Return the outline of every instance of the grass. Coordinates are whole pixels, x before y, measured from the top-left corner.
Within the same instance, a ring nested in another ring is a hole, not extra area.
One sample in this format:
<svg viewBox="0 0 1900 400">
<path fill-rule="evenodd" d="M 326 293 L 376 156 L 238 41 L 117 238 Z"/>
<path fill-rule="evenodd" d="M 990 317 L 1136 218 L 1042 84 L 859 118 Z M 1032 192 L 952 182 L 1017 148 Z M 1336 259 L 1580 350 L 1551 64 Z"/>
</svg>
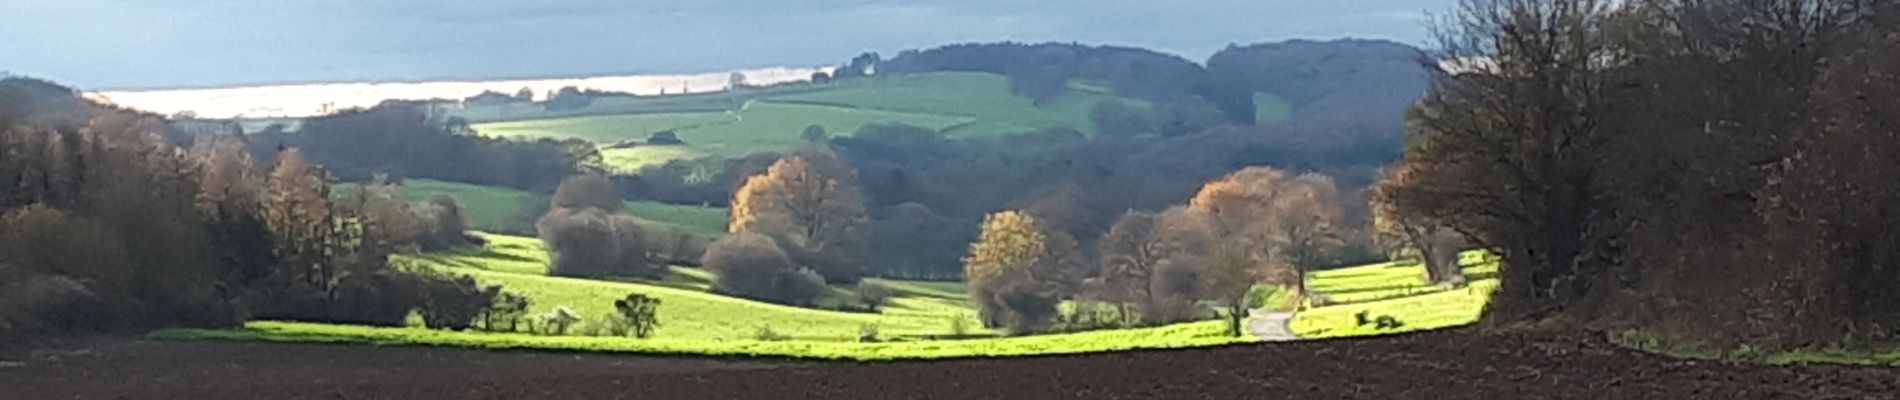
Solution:
<svg viewBox="0 0 1900 400">
<path fill-rule="evenodd" d="M 936 129 L 972 122 L 971 118 L 965 117 L 810 104 L 795 104 L 760 101 L 751 103 L 737 112 L 605 115 L 479 124 L 472 128 L 486 136 L 518 138 L 577 138 L 597 143 L 603 147 L 628 140 L 643 140 L 655 132 L 671 130 L 683 141 L 684 145 L 602 150 L 609 167 L 628 172 L 672 160 L 704 157 L 735 158 L 756 152 L 782 150 L 805 143 L 800 134 L 806 126 L 819 125 L 834 135 L 847 135 L 870 123 L 901 123 Z"/>
<path fill-rule="evenodd" d="M 577 138 L 600 144 L 605 164 L 624 173 L 673 160 L 708 158 L 734 158 L 755 152 L 787 149 L 804 143 L 800 135 L 805 126 L 820 125 L 833 135 L 848 135 L 869 123 L 901 123 L 943 130 L 958 137 L 985 137 L 1055 127 L 1071 127 L 1088 133 L 1096 130 L 1088 115 L 1098 101 L 1113 100 L 1145 108 L 1147 102 L 1117 96 L 1105 89 L 1079 82 L 1071 84 L 1068 91 L 1039 104 L 1011 92 L 1005 76 L 976 72 L 937 72 L 839 81 L 829 85 L 794 85 L 720 93 L 641 97 L 605 96 L 590 106 L 575 110 L 549 111 L 532 104 L 476 106 L 453 111 L 453 115 L 479 122 L 471 127 L 482 135 L 511 138 Z M 645 139 L 653 133 L 672 130 L 687 144 L 675 146 L 606 148 L 624 141 Z M 1262 106 L 1285 103 L 1268 101 Z"/>
<path fill-rule="evenodd" d="M 1715 361 L 1726 361 L 1776 365 L 1833 364 L 1900 367 L 1900 346 L 1889 345 L 1870 347 L 1858 347 L 1834 345 L 1771 351 L 1745 344 L 1730 348 L 1723 348 L 1708 344 L 1665 337 L 1638 330 L 1628 330 L 1611 334 L 1610 341 L 1619 345 L 1642 351 L 1680 358 Z"/>
<path fill-rule="evenodd" d="M 403 182 L 405 195 L 413 201 L 421 201 L 436 194 L 448 194 L 462 203 L 468 214 L 471 226 L 479 230 L 493 231 L 502 229 L 521 213 L 521 209 L 532 202 L 545 201 L 527 192 L 510 188 L 421 179 L 411 179 Z M 662 231 L 675 229 L 692 234 L 704 236 L 718 236 L 725 232 L 727 225 L 726 208 L 677 205 L 643 201 L 635 202 L 626 202 L 628 213 L 652 223 L 651 227 Z"/>
<path fill-rule="evenodd" d="M 763 341 L 744 339 L 717 341 L 663 337 L 649 339 L 437 331 L 418 328 L 386 328 L 263 321 L 249 323 L 241 330 L 172 329 L 155 332 L 152 338 L 176 340 L 232 340 L 448 346 L 490 349 L 523 349 L 709 356 L 775 357 L 868 361 L 1016 356 L 1098 352 L 1143 349 L 1200 347 L 1245 342 L 1252 339 L 1226 336 L 1224 321 L 1208 321 L 1149 328 L 990 339 L 913 341 L 868 343 L 799 341 Z"/>
<path fill-rule="evenodd" d="M 1307 308 L 1297 314 L 1290 324 L 1291 331 L 1303 338 L 1326 338 L 1377 335 L 1460 326 L 1475 322 L 1498 284 L 1496 277 L 1497 261 L 1479 252 L 1467 252 L 1461 256 L 1467 277 L 1474 279 L 1464 287 L 1450 288 L 1432 286 L 1425 281 L 1423 266 L 1414 262 L 1392 262 L 1310 273 L 1308 289 L 1332 299 L 1334 304 Z M 1390 315 L 1404 325 L 1395 329 L 1381 329 L 1372 324 L 1360 325 L 1357 316 L 1362 312 L 1372 319 Z"/>
<path fill-rule="evenodd" d="M 474 123 L 513 121 L 599 115 L 685 113 L 716 113 L 734 109 L 750 100 L 761 97 L 822 90 L 823 86 L 790 84 L 761 88 L 752 88 L 734 91 L 707 92 L 658 96 L 600 96 L 587 106 L 565 110 L 548 110 L 538 104 L 509 104 L 485 106 L 470 106 L 450 111 L 449 116 L 463 118 Z"/>
<path fill-rule="evenodd" d="M 1293 113 L 1292 104 L 1277 95 L 1269 93 L 1255 93 L 1254 98 L 1256 109 L 1255 117 L 1258 124 L 1269 124 L 1281 122 L 1291 119 Z"/>
<path fill-rule="evenodd" d="M 914 338 L 930 335 L 950 335 L 953 320 L 961 319 L 966 326 L 979 326 L 962 293 L 961 284 L 889 281 L 896 298 L 882 313 L 854 313 L 783 306 L 708 293 L 712 276 L 698 269 L 676 268 L 674 274 L 661 282 L 606 281 L 545 276 L 548 256 L 537 239 L 488 234 L 489 244 L 485 249 L 456 253 L 398 257 L 398 263 L 470 275 L 483 284 L 499 284 L 509 289 L 524 292 L 534 300 L 533 312 L 547 312 L 564 305 L 589 318 L 612 311 L 612 301 L 636 292 L 662 299 L 662 324 L 655 337 L 706 340 L 733 340 L 753 338 L 764 327 L 798 340 L 817 341 L 855 341 L 862 325 L 876 325 L 884 336 Z"/>
<path fill-rule="evenodd" d="M 1037 129 L 1065 126 L 1092 133 L 1096 130 L 1089 118 L 1089 113 L 1098 101 L 1114 99 L 1132 105 L 1147 105 L 1142 101 L 1118 97 L 1084 85 L 1072 85 L 1071 89 L 1040 105 L 1010 92 L 1008 79 L 1001 75 L 973 72 L 939 72 L 920 74 L 908 74 L 838 82 L 826 90 L 771 96 L 768 101 L 791 102 L 965 117 L 972 119 L 973 123 L 951 129 L 948 133 L 962 137 L 984 137 Z"/>
<path fill-rule="evenodd" d="M 737 356 L 864 360 L 925 359 L 1053 354 L 1220 345 L 1254 340 L 1249 337 L 1227 337 L 1223 321 L 1206 321 L 1158 327 L 1005 338 L 980 328 L 961 283 L 872 280 L 893 289 L 894 301 L 879 313 L 856 313 L 781 306 L 708 293 L 713 278 L 703 270 L 676 267 L 671 277 L 653 282 L 587 280 L 545 276 L 548 257 L 537 239 L 489 234 L 486 248 L 449 254 L 398 256 L 396 263 L 469 275 L 484 284 L 500 284 L 533 297 L 533 312 L 546 312 L 564 305 L 591 319 L 610 310 L 612 301 L 633 292 L 659 298 L 661 326 L 652 339 L 540 335 L 524 333 L 450 332 L 411 327 L 391 328 L 255 320 L 239 330 L 172 329 L 153 333 L 154 338 L 193 340 L 201 339 L 453 346 L 492 349 L 527 349 Z M 861 326 L 876 326 L 881 342 L 858 343 Z M 762 341 L 757 333 L 766 327 L 784 337 Z M 571 331 L 588 332 L 590 328 L 585 321 Z M 968 328 L 964 333 L 952 328 L 958 324 Z"/>
<path fill-rule="evenodd" d="M 694 127 L 732 123 L 737 119 L 736 113 L 718 112 L 635 114 L 588 116 L 479 124 L 471 127 L 482 135 L 505 138 L 536 139 L 546 138 L 559 139 L 576 138 L 602 144 L 613 144 L 624 140 L 637 139 L 644 140 L 654 133 L 667 130 L 680 130 Z"/>
</svg>

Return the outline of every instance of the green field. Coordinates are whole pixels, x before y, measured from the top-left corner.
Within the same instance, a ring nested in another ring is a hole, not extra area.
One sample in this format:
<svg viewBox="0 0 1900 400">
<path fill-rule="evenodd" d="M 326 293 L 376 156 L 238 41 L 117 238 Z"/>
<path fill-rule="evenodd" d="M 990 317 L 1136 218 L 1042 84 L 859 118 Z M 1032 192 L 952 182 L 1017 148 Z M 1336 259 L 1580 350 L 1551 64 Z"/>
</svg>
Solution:
<svg viewBox="0 0 1900 400">
<path fill-rule="evenodd" d="M 479 230 L 492 231 L 502 229 L 521 213 L 522 207 L 546 201 L 526 192 L 504 187 L 475 185 L 451 182 L 421 179 L 411 179 L 403 182 L 404 194 L 413 201 L 421 201 L 436 194 L 446 194 L 456 198 L 466 209 L 472 227 Z M 700 236 L 715 236 L 723 234 L 727 228 L 725 208 L 676 205 L 653 202 L 626 202 L 629 214 L 653 223 L 651 227 L 662 231 L 675 229 Z"/>
<path fill-rule="evenodd" d="M 1160 327 L 992 339 L 924 340 L 870 343 L 803 341 L 761 341 L 741 338 L 718 341 L 663 338 L 643 339 L 438 331 L 419 328 L 384 328 L 281 322 L 253 322 L 236 331 L 177 329 L 155 332 L 152 338 L 178 340 L 238 340 L 396 345 L 423 345 L 497 349 L 563 350 L 706 356 L 773 357 L 869 361 L 1067 354 L 1147 349 L 1201 347 L 1247 342 L 1253 339 L 1227 336 L 1225 322 L 1205 321 Z"/>
<path fill-rule="evenodd" d="M 1392 262 L 1309 273 L 1309 289 L 1332 300 L 1330 304 L 1304 307 L 1291 322 L 1291 330 L 1302 338 L 1324 338 L 1375 335 L 1444 328 L 1469 324 L 1476 321 L 1498 283 L 1496 276 L 1498 261 L 1480 252 L 1466 252 L 1462 257 L 1465 273 L 1472 281 L 1464 287 L 1450 288 L 1430 285 L 1425 281 L 1423 266 L 1415 262 Z M 1374 325 L 1359 325 L 1357 316 L 1362 311 L 1371 319 L 1389 315 L 1404 324 L 1396 329 L 1379 329 Z"/>
<path fill-rule="evenodd" d="M 1223 321 L 1207 321 L 1148 328 L 1003 338 L 981 327 L 960 282 L 871 281 L 891 287 L 895 300 L 879 313 L 857 313 L 782 306 L 708 293 L 712 276 L 701 270 L 675 267 L 673 276 L 657 282 L 587 280 L 546 276 L 547 255 L 537 239 L 486 234 L 487 248 L 456 253 L 397 256 L 398 265 L 470 275 L 483 284 L 497 284 L 529 295 L 535 301 L 531 312 L 542 313 L 566 306 L 592 321 L 612 309 L 612 301 L 634 292 L 661 299 L 660 327 L 650 339 L 578 336 L 553 336 L 516 333 L 446 332 L 416 328 L 385 328 L 263 321 L 249 323 L 242 331 L 168 330 L 154 334 L 158 339 L 213 339 L 439 345 L 491 348 L 521 348 L 707 355 L 733 355 L 872 360 L 1046 354 L 1215 345 L 1253 340 L 1226 336 Z M 857 342 L 866 327 L 876 328 L 880 343 Z M 767 328 L 783 338 L 764 341 L 759 332 Z M 590 332 L 589 322 L 581 322 L 570 332 Z"/>
<path fill-rule="evenodd" d="M 1095 128 L 1089 118 L 1089 113 L 1098 101 L 1114 99 L 1130 105 L 1146 106 L 1147 102 L 1118 97 L 1084 85 L 1073 85 L 1071 90 L 1039 105 L 1010 91 L 1008 79 L 1000 75 L 971 72 L 939 72 L 923 74 L 909 74 L 839 82 L 826 90 L 771 97 L 771 101 L 808 103 L 906 112 L 968 117 L 976 123 L 951 129 L 947 133 L 960 137 L 983 137 L 1053 127 L 1069 127 L 1086 132 L 1094 132 Z"/>
<path fill-rule="evenodd" d="M 883 336 L 913 338 L 929 335 L 951 335 L 953 322 L 961 318 L 967 327 L 978 326 L 974 311 L 968 307 L 961 285 L 899 284 L 906 288 L 931 288 L 927 290 L 896 291 L 899 296 L 881 313 L 855 313 L 782 306 L 708 293 L 711 276 L 698 269 L 680 268 L 665 282 L 616 282 L 546 276 L 547 254 L 538 239 L 486 234 L 489 244 L 487 249 L 456 254 L 437 254 L 399 257 L 398 263 L 470 275 L 484 284 L 499 284 L 509 289 L 524 292 L 534 300 L 533 312 L 542 313 L 566 306 L 590 319 L 611 311 L 613 301 L 635 292 L 662 299 L 662 323 L 655 337 L 679 339 L 726 340 L 753 338 L 763 327 L 798 340 L 823 341 L 855 341 L 862 326 L 876 326 Z"/>
<path fill-rule="evenodd" d="M 602 150 L 609 166 L 630 173 L 642 166 L 656 164 L 675 159 L 709 156 L 736 158 L 753 152 L 783 150 L 804 143 L 801 134 L 805 126 L 820 125 L 834 135 L 847 135 L 870 123 L 900 123 L 936 129 L 972 122 L 972 118 L 921 113 L 900 112 L 861 108 L 755 101 L 735 112 L 698 113 L 632 114 L 592 116 L 491 123 L 474 125 L 473 129 L 483 135 L 498 137 L 536 138 L 577 138 L 594 142 L 605 147 L 624 141 L 645 139 L 655 132 L 672 130 L 686 144 L 649 149 L 640 147 Z"/>
<path fill-rule="evenodd" d="M 969 72 L 939 72 L 840 81 L 829 85 L 801 85 L 705 94 L 636 97 L 608 96 L 584 108 L 552 112 L 532 104 L 473 106 L 451 113 L 478 123 L 471 127 L 484 136 L 515 138 L 577 138 L 599 144 L 606 165 L 627 174 L 643 166 L 682 159 L 739 157 L 752 152 L 788 149 L 804 142 L 800 135 L 807 125 L 823 126 L 832 136 L 849 135 L 869 123 L 901 123 L 942 130 L 957 137 L 986 137 L 1053 127 L 1070 127 L 1086 132 L 1095 131 L 1088 112 L 1101 100 L 1115 100 L 1135 106 L 1146 106 L 1147 102 L 1118 97 L 1101 88 L 1075 82 L 1068 91 L 1039 105 L 1010 91 L 1007 77 L 993 74 Z M 614 144 L 644 140 L 657 131 L 674 131 L 686 144 L 613 148 Z"/>
<path fill-rule="evenodd" d="M 1292 104 L 1277 95 L 1266 93 L 1255 93 L 1254 100 L 1256 108 L 1255 114 L 1256 124 L 1271 124 L 1285 121 L 1291 118 L 1293 114 Z"/>
<path fill-rule="evenodd" d="M 453 253 L 397 256 L 398 265 L 470 275 L 483 284 L 496 284 L 530 295 L 535 314 L 566 306 L 587 318 L 569 332 L 592 333 L 592 323 L 611 310 L 611 301 L 634 292 L 661 299 L 660 326 L 653 338 L 640 339 L 583 335 L 557 336 L 522 333 L 446 332 L 413 327 L 385 328 L 264 321 L 251 322 L 239 330 L 167 330 L 154 333 L 155 338 L 326 342 L 454 346 L 497 349 L 535 349 L 676 354 L 878 360 L 1030 355 L 1218 345 L 1254 341 L 1253 336 L 1227 337 L 1225 321 L 1202 321 L 1159 327 L 1005 338 L 980 327 L 961 282 L 872 281 L 891 288 L 895 299 L 880 313 L 858 313 L 776 305 L 709 293 L 713 277 L 703 270 L 675 267 L 670 277 L 658 281 L 592 280 L 546 276 L 547 254 L 539 241 L 531 238 L 486 234 L 486 248 Z M 1310 273 L 1310 286 L 1318 293 L 1384 293 L 1371 300 L 1305 308 L 1291 322 L 1293 331 L 1303 339 L 1385 334 L 1462 325 L 1474 322 L 1496 280 L 1496 261 L 1474 254 L 1466 256 L 1468 275 L 1478 278 L 1466 288 L 1439 288 L 1423 284 L 1421 267 L 1415 264 L 1387 263 Z M 1394 331 L 1356 325 L 1355 313 L 1400 318 L 1406 325 Z M 879 342 L 859 343 L 864 329 L 876 329 Z M 1285 300 L 1284 293 L 1266 293 L 1263 297 Z M 769 329 L 776 338 L 760 335 Z"/>
</svg>

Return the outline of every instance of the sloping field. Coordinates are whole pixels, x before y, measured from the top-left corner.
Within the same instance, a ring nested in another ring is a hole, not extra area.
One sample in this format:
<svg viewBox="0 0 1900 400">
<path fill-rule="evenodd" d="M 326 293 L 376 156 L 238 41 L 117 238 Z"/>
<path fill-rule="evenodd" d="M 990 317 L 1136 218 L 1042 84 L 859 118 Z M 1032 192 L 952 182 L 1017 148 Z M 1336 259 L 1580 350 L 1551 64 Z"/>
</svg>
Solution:
<svg viewBox="0 0 1900 400">
<path fill-rule="evenodd" d="M 1296 314 L 1290 325 L 1292 332 L 1302 338 L 1323 338 L 1378 335 L 1453 327 L 1475 322 L 1498 284 L 1496 276 L 1498 261 L 1482 252 L 1473 251 L 1461 255 L 1466 277 L 1473 279 L 1466 286 L 1453 288 L 1430 285 L 1425 279 L 1422 265 L 1415 262 L 1393 262 L 1309 273 L 1309 289 L 1333 301 L 1329 305 L 1310 306 Z M 1390 318 L 1401 326 L 1380 326 L 1375 322 L 1382 317 Z"/>
<path fill-rule="evenodd" d="M 410 179 L 403 183 L 405 195 L 413 201 L 421 201 L 436 194 L 448 194 L 461 202 L 468 213 L 471 225 L 478 230 L 498 230 L 509 224 L 511 219 L 517 218 L 524 207 L 538 206 L 547 201 L 526 192 L 510 188 L 421 179 Z M 724 233 L 726 228 L 726 209 L 718 207 L 705 207 L 665 204 L 654 202 L 626 202 L 628 213 L 653 223 L 652 227 L 663 231 L 674 229 L 702 236 L 716 236 Z"/>
<path fill-rule="evenodd" d="M 1042 104 L 1036 104 L 1029 98 L 1015 95 L 1010 91 L 1008 79 L 1000 75 L 974 72 L 939 72 L 935 73 L 900 75 L 839 82 L 826 90 L 769 97 L 768 101 L 805 103 L 967 117 L 975 122 L 949 130 L 950 134 L 963 137 L 980 137 L 1045 128 L 1065 126 L 1092 133 L 1095 128 L 1088 115 L 1098 101 L 1117 100 L 1132 105 L 1146 106 L 1146 102 L 1118 97 L 1101 91 L 1079 86 Z"/>
<path fill-rule="evenodd" d="M 577 138 L 594 142 L 603 147 L 603 155 L 611 167 L 625 171 L 670 160 L 709 156 L 735 158 L 754 152 L 789 149 L 805 142 L 801 135 L 806 126 L 819 125 L 833 135 L 848 135 L 870 123 L 900 123 L 937 129 L 970 122 L 968 117 L 820 105 L 754 102 L 735 112 L 674 113 L 605 115 L 478 124 L 472 128 L 484 135 L 500 137 L 538 138 Z M 673 131 L 685 145 L 643 146 L 620 149 L 606 148 L 622 141 L 640 141 L 659 131 Z"/>
<path fill-rule="evenodd" d="M 809 341 L 856 341 L 863 327 L 875 326 L 883 336 L 914 338 L 926 335 L 953 335 L 952 326 L 961 319 L 966 327 L 979 327 L 967 300 L 947 290 L 953 297 L 899 295 L 882 313 L 853 313 L 784 306 L 708 293 L 705 289 L 712 279 L 701 270 L 681 268 L 669 282 L 616 282 L 546 276 L 547 253 L 537 239 L 485 234 L 490 243 L 486 249 L 455 254 L 403 256 L 398 262 L 473 276 L 484 284 L 496 284 L 528 294 L 534 301 L 532 312 L 545 313 L 560 307 L 568 307 L 590 320 L 613 311 L 612 302 L 634 292 L 660 298 L 662 323 L 655 338 L 705 341 L 753 339 L 764 328 L 793 339 Z M 585 322 L 576 329 L 583 332 L 591 328 Z M 970 328 L 972 334 L 982 328 Z"/>
</svg>

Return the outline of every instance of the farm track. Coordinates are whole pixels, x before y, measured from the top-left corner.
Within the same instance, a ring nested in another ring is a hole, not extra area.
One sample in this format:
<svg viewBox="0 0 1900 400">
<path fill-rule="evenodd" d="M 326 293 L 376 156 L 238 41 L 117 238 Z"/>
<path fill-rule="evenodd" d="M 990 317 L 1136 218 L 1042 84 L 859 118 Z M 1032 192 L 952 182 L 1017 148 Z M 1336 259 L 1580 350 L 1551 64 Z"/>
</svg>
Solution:
<svg viewBox="0 0 1900 400">
<path fill-rule="evenodd" d="M 1741 365 L 1669 359 L 1630 351 L 1604 342 L 1596 335 L 1488 335 L 1463 330 L 1379 338 L 1275 343 L 1217 348 L 1069 356 L 888 363 L 794 363 L 525 352 L 497 352 L 435 348 L 208 342 L 95 341 L 53 345 L 54 350 L 0 350 L 0 392 L 17 399 L 112 398 L 148 399 L 383 398 L 410 399 L 438 398 L 845 399 L 1131 399 L 1154 398 L 1207 399 L 1260 398 L 1335 399 L 1890 399 L 1900 396 L 1900 369 L 1828 366 L 1784 367 Z"/>
</svg>

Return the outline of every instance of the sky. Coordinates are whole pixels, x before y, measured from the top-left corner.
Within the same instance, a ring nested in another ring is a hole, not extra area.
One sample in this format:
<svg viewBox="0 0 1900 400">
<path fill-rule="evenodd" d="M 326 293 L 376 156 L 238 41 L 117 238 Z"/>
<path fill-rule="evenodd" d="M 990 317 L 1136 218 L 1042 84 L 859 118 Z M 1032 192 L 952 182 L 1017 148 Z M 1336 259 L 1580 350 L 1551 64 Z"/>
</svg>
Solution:
<svg viewBox="0 0 1900 400">
<path fill-rule="evenodd" d="M 972 41 L 1069 42 L 1146 47 L 1199 61 L 1226 46 L 1294 39 L 1374 38 L 1416 45 L 1425 44 L 1427 12 L 1443 13 L 1457 0 L 926 0 L 898 1 L 777 0 L 0 0 L 0 71 L 44 78 L 90 90 L 244 85 L 274 83 L 559 77 L 644 73 L 682 73 L 779 66 L 807 67 L 840 63 L 863 51 L 877 51 L 889 57 L 901 50 Z"/>
</svg>

